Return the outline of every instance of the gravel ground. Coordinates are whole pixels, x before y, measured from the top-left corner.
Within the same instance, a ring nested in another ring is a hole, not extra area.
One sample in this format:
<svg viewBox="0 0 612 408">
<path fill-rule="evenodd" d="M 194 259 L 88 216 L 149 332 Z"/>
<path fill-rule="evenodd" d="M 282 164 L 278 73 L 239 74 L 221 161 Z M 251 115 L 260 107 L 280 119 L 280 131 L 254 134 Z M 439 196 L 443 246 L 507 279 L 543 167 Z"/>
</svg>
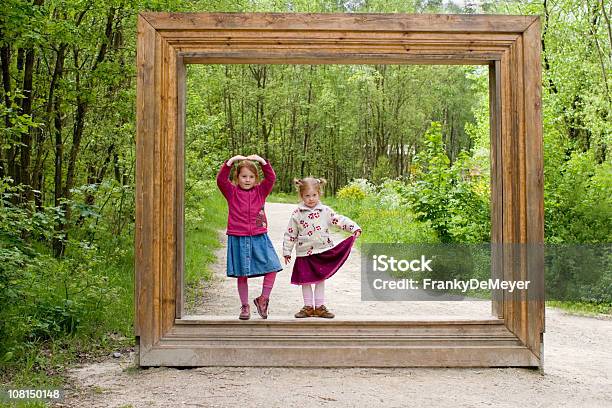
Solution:
<svg viewBox="0 0 612 408">
<path fill-rule="evenodd" d="M 191 369 L 157 368 L 144 369 L 134 368 L 134 353 L 125 353 L 119 358 L 110 357 L 104 361 L 73 368 L 70 372 L 66 398 L 59 406 L 74 407 L 190 407 L 287 407 L 300 406 L 351 407 L 403 407 L 407 406 L 462 407 L 511 407 L 528 404 L 532 407 L 612 407 L 612 319 L 576 316 L 565 313 L 557 309 L 546 308 L 545 357 L 545 374 L 541 375 L 537 370 L 510 368 L 502 369 L 352 368 L 282 368 L 208 367 Z M 475 318 L 490 316 L 490 303 L 482 301 L 442 302 L 360 302 L 359 254 L 355 247 L 346 265 L 326 283 L 326 304 L 338 317 L 389 316 L 396 318 L 434 317 Z M 217 274 L 212 283 L 203 285 L 203 292 L 188 311 L 194 315 L 237 317 L 239 304 L 234 280 L 225 278 L 225 248 L 218 250 Z M 271 318 L 288 318 L 301 307 L 301 290 L 289 284 L 291 265 L 287 265 L 277 278 L 270 304 Z M 269 232 L 279 254 L 283 230 L 293 205 L 269 203 L 266 210 L 272 225 Z M 250 279 L 250 299 L 258 295 L 262 278 Z"/>
</svg>

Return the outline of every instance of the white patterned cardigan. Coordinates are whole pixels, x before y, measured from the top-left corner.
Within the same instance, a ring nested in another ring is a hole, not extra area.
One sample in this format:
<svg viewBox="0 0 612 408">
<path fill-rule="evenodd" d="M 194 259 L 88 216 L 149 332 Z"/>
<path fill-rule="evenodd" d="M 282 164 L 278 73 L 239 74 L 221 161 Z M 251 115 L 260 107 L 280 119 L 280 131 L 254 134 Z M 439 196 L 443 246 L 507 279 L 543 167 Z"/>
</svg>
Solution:
<svg viewBox="0 0 612 408">
<path fill-rule="evenodd" d="M 357 224 L 348 217 L 338 214 L 328 206 L 319 203 L 313 208 L 307 207 L 302 201 L 293 212 L 284 235 L 283 246 L 283 256 L 290 256 L 295 245 L 296 249 L 296 257 L 302 257 L 323 252 L 333 247 L 334 245 L 331 239 L 329 229 L 333 226 L 352 233 L 361 229 Z"/>
</svg>

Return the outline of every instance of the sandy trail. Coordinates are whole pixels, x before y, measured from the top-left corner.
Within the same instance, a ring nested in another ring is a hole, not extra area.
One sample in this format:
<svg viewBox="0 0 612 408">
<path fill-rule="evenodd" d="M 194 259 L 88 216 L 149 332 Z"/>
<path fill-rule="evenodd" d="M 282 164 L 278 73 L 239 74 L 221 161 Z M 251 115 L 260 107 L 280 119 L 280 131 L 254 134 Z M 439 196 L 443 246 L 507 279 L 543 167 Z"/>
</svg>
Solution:
<svg viewBox="0 0 612 408">
<path fill-rule="evenodd" d="M 546 308 L 545 357 L 545 375 L 530 369 L 494 369 L 356 368 L 336 369 L 220 367 L 188 369 L 160 368 L 134 369 L 132 353 L 75 368 L 70 371 L 66 400 L 60 406 L 77 407 L 190 407 L 287 407 L 300 406 L 351 407 L 403 407 L 407 406 L 452 407 L 514 407 L 527 404 L 534 407 L 612 407 L 612 354 L 610 350 L 612 334 L 612 319 L 573 316 L 556 309 Z M 392 314 L 394 318 L 437 317 L 443 316 L 476 318 L 490 316 L 490 302 L 360 302 L 359 258 L 357 249 L 353 253 L 341 271 L 329 280 L 326 289 L 327 304 L 340 318 L 357 314 L 370 317 Z M 199 315 L 237 317 L 239 304 L 234 279 L 225 278 L 225 246 L 217 252 L 216 277 L 211 284 L 205 285 L 204 296 L 191 306 L 190 312 Z M 287 265 L 278 276 L 272 295 L 271 318 L 287 318 L 298 310 L 302 303 L 300 288 L 289 284 L 291 265 Z M 286 211 L 294 206 L 281 204 L 267 204 L 268 217 L 272 225 L 269 232 L 280 256 L 279 238 L 286 225 Z M 250 281 L 250 299 L 260 294 L 261 277 Z"/>
</svg>

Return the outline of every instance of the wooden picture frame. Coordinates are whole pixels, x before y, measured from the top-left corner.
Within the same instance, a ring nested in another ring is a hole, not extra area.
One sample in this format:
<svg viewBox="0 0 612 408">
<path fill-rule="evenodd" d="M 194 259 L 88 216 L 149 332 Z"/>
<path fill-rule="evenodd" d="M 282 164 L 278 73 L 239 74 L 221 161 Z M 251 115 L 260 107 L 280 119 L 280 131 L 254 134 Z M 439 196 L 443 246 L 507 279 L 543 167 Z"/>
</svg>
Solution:
<svg viewBox="0 0 612 408">
<path fill-rule="evenodd" d="M 297 319 L 240 321 L 183 319 L 184 209 L 183 198 L 184 176 L 185 64 L 480 64 L 489 66 L 490 90 L 492 243 L 503 244 L 542 244 L 544 232 L 543 205 L 543 152 L 541 106 L 540 22 L 538 16 L 390 14 L 142 13 L 138 15 L 135 276 L 135 329 L 139 366 L 433 366 L 504 366 L 543 367 L 544 298 L 526 293 L 504 293 L 494 299 L 492 318 L 473 320 L 428 320 L 400 321 Z M 519 280 L 528 277 L 543 288 L 543 256 L 527 257 L 505 249 L 492 258 L 492 276 Z"/>
</svg>

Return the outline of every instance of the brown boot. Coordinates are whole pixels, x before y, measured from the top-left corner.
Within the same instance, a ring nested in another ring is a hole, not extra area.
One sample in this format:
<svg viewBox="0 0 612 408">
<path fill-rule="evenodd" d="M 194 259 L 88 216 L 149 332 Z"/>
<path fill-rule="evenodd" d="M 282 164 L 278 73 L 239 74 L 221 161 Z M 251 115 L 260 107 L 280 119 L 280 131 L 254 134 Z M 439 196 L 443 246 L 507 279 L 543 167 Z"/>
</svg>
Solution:
<svg viewBox="0 0 612 408">
<path fill-rule="evenodd" d="M 268 312 L 269 298 L 262 296 L 256 297 L 253 301 L 257 309 L 258 314 L 264 319 L 267 319 L 268 316 Z"/>
<path fill-rule="evenodd" d="M 248 304 L 241 306 L 241 309 L 239 317 L 240 320 L 249 320 L 250 318 L 250 309 Z"/>
<path fill-rule="evenodd" d="M 328 318 L 334 318 L 335 316 L 334 314 L 329 311 L 328 310 L 324 305 L 320 305 L 320 306 L 314 309 L 314 315 L 315 317 Z"/>
<path fill-rule="evenodd" d="M 299 312 L 294 315 L 296 319 L 297 318 L 303 318 L 312 317 L 314 314 L 314 308 L 311 306 L 304 306 Z"/>
</svg>

